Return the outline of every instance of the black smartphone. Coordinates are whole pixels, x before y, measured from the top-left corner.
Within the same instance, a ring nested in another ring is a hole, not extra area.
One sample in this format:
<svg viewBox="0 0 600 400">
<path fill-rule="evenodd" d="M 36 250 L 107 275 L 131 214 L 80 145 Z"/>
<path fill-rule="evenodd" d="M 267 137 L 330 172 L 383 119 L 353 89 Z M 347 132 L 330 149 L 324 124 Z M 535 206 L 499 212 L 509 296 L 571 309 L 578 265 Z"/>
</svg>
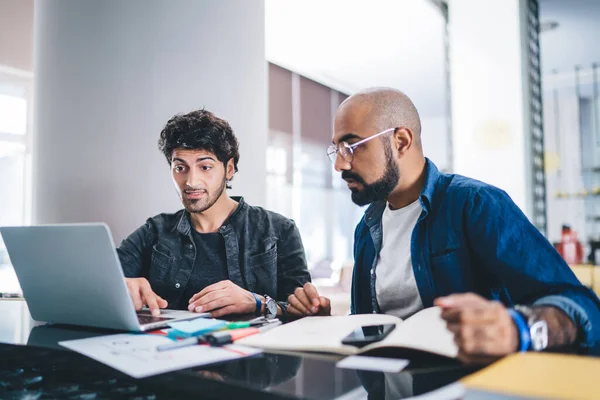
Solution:
<svg viewBox="0 0 600 400">
<path fill-rule="evenodd" d="M 386 337 L 391 332 L 395 329 L 396 325 L 394 324 L 384 324 L 380 325 L 373 325 L 358 327 L 342 340 L 342 344 L 355 346 L 358 347 L 362 347 L 375 342 L 380 341 Z"/>
</svg>

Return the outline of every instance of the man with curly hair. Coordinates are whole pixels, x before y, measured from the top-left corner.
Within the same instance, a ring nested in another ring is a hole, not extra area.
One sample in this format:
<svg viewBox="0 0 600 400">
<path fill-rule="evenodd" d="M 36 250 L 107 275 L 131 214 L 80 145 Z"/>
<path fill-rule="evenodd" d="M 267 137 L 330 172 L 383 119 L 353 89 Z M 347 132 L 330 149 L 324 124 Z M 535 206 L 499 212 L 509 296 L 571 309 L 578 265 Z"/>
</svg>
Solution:
<svg viewBox="0 0 600 400">
<path fill-rule="evenodd" d="M 161 308 L 182 309 L 201 313 L 210 312 L 214 318 L 230 314 L 250 314 L 286 317 L 286 300 L 296 287 L 310 281 L 303 247 L 299 232 L 293 221 L 273 212 L 247 204 L 241 197 L 230 197 L 227 193 L 234 175 L 238 170 L 239 152 L 237 139 L 228 122 L 203 109 L 172 117 L 161 132 L 158 144 L 170 167 L 172 178 L 184 209 L 172 214 L 160 214 L 151 218 L 122 242 L 117 250 L 126 278 L 127 286 L 136 309 L 147 306 L 155 317 Z"/>
</svg>

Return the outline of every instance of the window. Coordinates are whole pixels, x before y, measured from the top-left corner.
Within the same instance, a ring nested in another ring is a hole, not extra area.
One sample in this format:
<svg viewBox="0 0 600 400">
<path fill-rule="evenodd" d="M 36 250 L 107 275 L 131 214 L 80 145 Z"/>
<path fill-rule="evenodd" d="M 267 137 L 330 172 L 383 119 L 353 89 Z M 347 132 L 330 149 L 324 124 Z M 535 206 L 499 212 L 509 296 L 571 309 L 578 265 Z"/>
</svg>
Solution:
<svg viewBox="0 0 600 400">
<path fill-rule="evenodd" d="M 349 293 L 353 264 L 353 238 L 354 230 L 364 211 L 352 203 L 348 190 L 326 155 L 326 149 L 331 142 L 333 115 L 339 104 L 345 99 L 346 95 L 272 64 L 269 64 L 269 146 L 267 150 L 267 208 L 294 219 L 302 237 L 308 265 L 313 281 L 322 294 L 331 297 L 333 312 L 338 315 L 349 313 Z"/>
<path fill-rule="evenodd" d="M 31 157 L 30 148 L 31 126 L 31 106 L 32 78 L 25 73 L 17 74 L 0 71 L 0 226 L 29 224 L 31 219 Z M 0 237 L 0 292 L 20 292 L 20 286 L 12 268 L 4 244 Z"/>
</svg>

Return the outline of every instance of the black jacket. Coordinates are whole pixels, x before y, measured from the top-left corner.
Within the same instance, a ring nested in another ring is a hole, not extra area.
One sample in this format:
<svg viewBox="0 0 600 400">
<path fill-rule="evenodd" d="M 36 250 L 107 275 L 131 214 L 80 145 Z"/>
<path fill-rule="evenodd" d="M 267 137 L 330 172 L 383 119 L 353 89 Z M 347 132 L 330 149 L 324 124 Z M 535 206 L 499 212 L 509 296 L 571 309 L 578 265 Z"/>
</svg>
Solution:
<svg viewBox="0 0 600 400">
<path fill-rule="evenodd" d="M 219 229 L 225 241 L 226 257 L 229 279 L 242 288 L 261 295 L 267 295 L 281 302 L 286 302 L 288 297 L 295 289 L 310 281 L 304 250 L 299 231 L 293 221 L 278 214 L 259 207 L 250 206 L 241 198 L 233 198 L 240 203 L 238 207 Z M 188 212 L 183 209 L 173 214 L 160 214 L 152 218 L 122 241 L 117 251 L 126 277 L 143 277 L 147 278 L 153 290 L 170 304 L 179 304 L 187 283 L 192 273 L 196 255 L 196 250 L 191 231 L 192 227 Z"/>
</svg>

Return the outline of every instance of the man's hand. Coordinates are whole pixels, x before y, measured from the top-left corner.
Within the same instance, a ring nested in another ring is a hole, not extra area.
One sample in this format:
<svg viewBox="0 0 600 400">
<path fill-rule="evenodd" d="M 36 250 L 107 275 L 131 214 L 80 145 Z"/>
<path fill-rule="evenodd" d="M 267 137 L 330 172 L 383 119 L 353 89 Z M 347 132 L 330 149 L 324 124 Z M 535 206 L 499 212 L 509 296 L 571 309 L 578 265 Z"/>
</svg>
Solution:
<svg viewBox="0 0 600 400">
<path fill-rule="evenodd" d="M 189 301 L 188 311 L 201 313 L 204 312 L 211 312 L 211 316 L 214 318 L 230 314 L 245 314 L 254 313 L 256 309 L 256 301 L 254 295 L 250 292 L 240 287 L 228 280 L 224 280 L 209 286 L 193 296 Z"/>
<path fill-rule="evenodd" d="M 296 316 L 302 316 L 313 315 L 326 316 L 331 315 L 331 310 L 330 301 L 327 297 L 320 296 L 314 285 L 308 282 L 301 288 L 296 288 L 293 294 L 288 297 L 289 304 L 287 310 L 289 314 Z"/>
<path fill-rule="evenodd" d="M 125 279 L 130 296 L 134 304 L 135 310 L 141 310 L 146 304 L 154 317 L 160 315 L 160 308 L 167 308 L 168 302 L 152 291 L 150 284 L 145 278 L 125 278 Z"/>
<path fill-rule="evenodd" d="M 435 300 L 434 304 L 442 308 L 441 317 L 446 321 L 448 329 L 455 335 L 454 340 L 458 347 L 458 359 L 467 364 L 486 364 L 494 361 L 501 357 L 514 352 L 518 350 L 519 342 L 518 330 L 506 308 L 501 303 L 494 301 L 489 301 L 473 293 L 457 294 L 439 298 Z"/>
</svg>

